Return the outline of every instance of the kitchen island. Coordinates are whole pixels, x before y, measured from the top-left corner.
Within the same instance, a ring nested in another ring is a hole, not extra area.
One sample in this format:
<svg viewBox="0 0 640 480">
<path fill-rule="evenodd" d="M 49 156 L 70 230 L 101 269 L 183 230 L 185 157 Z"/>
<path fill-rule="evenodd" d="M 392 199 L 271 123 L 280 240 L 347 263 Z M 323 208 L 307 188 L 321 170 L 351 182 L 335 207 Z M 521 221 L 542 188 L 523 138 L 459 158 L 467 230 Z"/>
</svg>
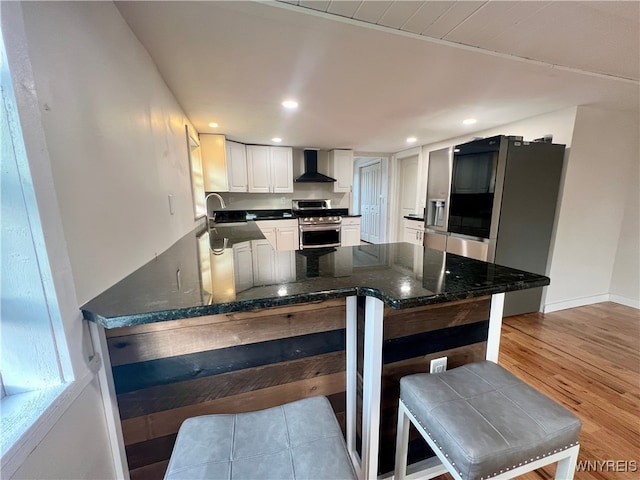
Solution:
<svg viewBox="0 0 640 480">
<path fill-rule="evenodd" d="M 430 359 L 447 356 L 449 368 L 485 358 L 497 361 L 504 292 L 548 285 L 546 277 L 404 243 L 289 251 L 273 251 L 253 221 L 216 225 L 214 229 L 194 231 L 147 264 L 82 307 L 84 317 L 92 323 L 108 352 L 113 379 L 111 396 L 116 400 L 121 420 L 122 438 L 132 478 L 161 478 L 181 421 L 191 416 L 210 413 L 234 413 L 268 407 L 319 393 L 328 396 L 346 433 L 347 445 L 361 478 L 373 478 L 392 469 L 399 378 L 410 373 L 428 371 Z M 425 457 L 417 441 L 416 459 Z"/>
</svg>

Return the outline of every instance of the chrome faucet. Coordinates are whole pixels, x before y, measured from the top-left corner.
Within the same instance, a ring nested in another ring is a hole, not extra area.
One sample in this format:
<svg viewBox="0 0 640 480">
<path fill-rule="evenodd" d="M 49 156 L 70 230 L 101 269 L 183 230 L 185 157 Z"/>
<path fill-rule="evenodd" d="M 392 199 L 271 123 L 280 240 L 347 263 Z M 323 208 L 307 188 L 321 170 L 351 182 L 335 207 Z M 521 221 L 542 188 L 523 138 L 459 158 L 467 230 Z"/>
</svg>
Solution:
<svg viewBox="0 0 640 480">
<path fill-rule="evenodd" d="M 208 194 L 205 198 L 205 204 L 208 211 L 208 200 L 211 196 L 215 196 L 219 200 L 221 209 L 225 209 L 226 205 L 222 197 L 217 193 L 213 192 Z M 215 211 L 212 210 L 212 215 L 209 217 L 208 215 L 208 222 L 209 226 L 212 226 L 215 222 Z"/>
<path fill-rule="evenodd" d="M 212 192 L 207 195 L 205 199 L 205 203 L 206 203 L 208 207 L 208 199 L 212 196 L 214 196 L 218 198 L 220 203 L 221 208 L 224 209 L 226 208 L 226 205 L 222 197 L 218 193 Z"/>
</svg>

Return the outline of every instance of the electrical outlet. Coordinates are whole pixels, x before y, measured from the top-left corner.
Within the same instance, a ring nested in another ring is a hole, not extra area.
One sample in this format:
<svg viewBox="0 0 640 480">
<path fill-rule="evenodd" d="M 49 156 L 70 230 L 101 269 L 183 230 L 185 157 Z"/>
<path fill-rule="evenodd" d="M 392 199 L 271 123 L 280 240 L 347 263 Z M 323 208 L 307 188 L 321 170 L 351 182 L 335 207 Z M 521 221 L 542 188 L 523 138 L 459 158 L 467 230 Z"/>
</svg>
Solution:
<svg viewBox="0 0 640 480">
<path fill-rule="evenodd" d="M 442 373 L 446 371 L 447 367 L 447 357 L 442 357 L 435 359 L 431 360 L 430 365 L 430 373 Z"/>
<path fill-rule="evenodd" d="M 168 196 L 169 207 L 169 211 L 170 215 L 174 215 L 174 209 L 173 196 L 174 195 L 170 194 Z"/>
</svg>

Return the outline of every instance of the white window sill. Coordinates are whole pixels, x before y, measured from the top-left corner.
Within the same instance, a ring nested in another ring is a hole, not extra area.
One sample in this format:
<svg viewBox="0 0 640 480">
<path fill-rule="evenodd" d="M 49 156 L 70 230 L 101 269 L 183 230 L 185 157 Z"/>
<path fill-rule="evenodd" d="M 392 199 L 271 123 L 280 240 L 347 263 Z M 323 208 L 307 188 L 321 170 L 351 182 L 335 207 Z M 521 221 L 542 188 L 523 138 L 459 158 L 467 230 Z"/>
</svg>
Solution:
<svg viewBox="0 0 640 480">
<path fill-rule="evenodd" d="M 10 478 L 18 469 L 30 454 L 44 438 L 51 429 L 94 377 L 101 364 L 100 356 L 95 355 L 89 364 L 89 371 L 79 380 L 74 381 L 26 393 L 3 396 L 0 402 L 0 447 L 1 457 L 0 470 L 3 478 Z"/>
<path fill-rule="evenodd" d="M 2 414 L 0 425 L 0 451 L 2 451 L 2 467 L 3 475 L 17 469 L 28 453 L 33 450 L 59 417 L 55 412 L 60 409 L 65 410 L 64 394 L 70 384 L 64 384 L 31 392 L 6 396 L 2 398 L 0 405 Z M 20 452 L 28 452 L 21 456 Z"/>
</svg>

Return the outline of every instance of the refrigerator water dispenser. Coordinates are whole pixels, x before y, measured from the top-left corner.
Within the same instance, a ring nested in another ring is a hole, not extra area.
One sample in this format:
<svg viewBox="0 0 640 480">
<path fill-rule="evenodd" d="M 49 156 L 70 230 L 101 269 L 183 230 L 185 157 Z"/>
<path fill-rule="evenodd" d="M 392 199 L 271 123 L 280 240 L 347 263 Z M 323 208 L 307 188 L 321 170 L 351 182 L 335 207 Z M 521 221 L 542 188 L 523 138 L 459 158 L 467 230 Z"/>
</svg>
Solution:
<svg viewBox="0 0 640 480">
<path fill-rule="evenodd" d="M 428 209 L 427 222 L 427 226 L 444 227 L 445 221 L 445 206 L 446 204 L 444 199 L 435 199 L 429 201 Z"/>
</svg>

